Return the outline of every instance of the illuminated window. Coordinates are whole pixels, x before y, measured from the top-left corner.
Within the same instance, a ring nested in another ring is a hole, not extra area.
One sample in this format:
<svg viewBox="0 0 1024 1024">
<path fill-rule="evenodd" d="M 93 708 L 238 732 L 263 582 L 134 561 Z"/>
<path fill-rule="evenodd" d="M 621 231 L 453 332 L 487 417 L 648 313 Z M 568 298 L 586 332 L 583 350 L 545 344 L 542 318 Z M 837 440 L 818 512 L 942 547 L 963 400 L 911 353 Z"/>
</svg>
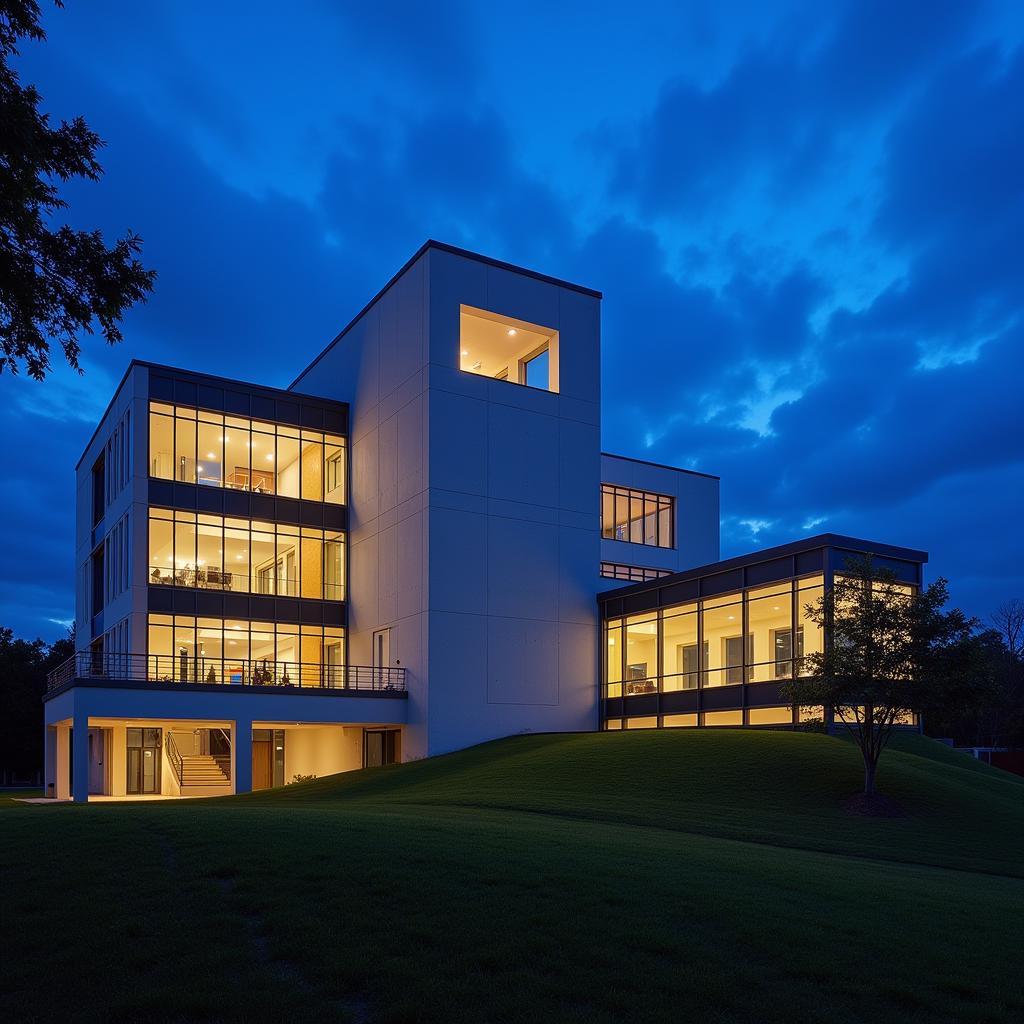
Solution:
<svg viewBox="0 0 1024 1024">
<path fill-rule="evenodd" d="M 702 724 L 706 726 L 734 726 L 743 725 L 743 710 L 732 710 L 728 711 L 702 712 L 703 721 Z"/>
<path fill-rule="evenodd" d="M 648 613 L 644 615 L 630 617 L 625 620 L 625 679 L 624 686 L 626 695 L 657 692 L 658 659 L 658 627 L 657 618 Z"/>
<path fill-rule="evenodd" d="M 152 681 L 317 687 L 345 685 L 338 667 L 343 664 L 344 632 L 342 628 L 281 623 L 266 623 L 191 616 L 150 614 L 148 619 L 147 677 Z"/>
<path fill-rule="evenodd" d="M 698 724 L 698 714 L 694 713 L 690 714 L 673 714 L 663 716 L 662 723 L 664 727 L 696 727 Z"/>
<path fill-rule="evenodd" d="M 623 722 L 621 718 L 613 718 L 605 720 L 605 730 L 621 730 L 623 727 Z"/>
<path fill-rule="evenodd" d="M 293 427 L 185 407 L 150 402 L 149 476 L 194 484 L 340 504 L 345 500 L 345 442 L 341 437 Z"/>
<path fill-rule="evenodd" d="M 327 532 L 314 528 L 255 521 L 153 507 L 149 511 L 149 547 L 148 580 L 150 584 L 281 596 L 339 600 L 344 599 L 344 535 L 340 532 Z"/>
<path fill-rule="evenodd" d="M 675 547 L 673 526 L 675 509 L 675 498 L 650 492 L 636 490 L 605 483 L 602 486 L 602 538 L 665 548 Z"/>
<path fill-rule="evenodd" d="M 625 719 L 625 727 L 630 730 L 641 729 L 650 729 L 658 727 L 658 721 L 656 716 L 649 716 L 645 717 L 636 717 Z"/>
<path fill-rule="evenodd" d="M 792 724 L 793 717 L 792 708 L 786 705 L 786 707 L 764 708 L 751 708 L 747 710 L 747 724 L 752 726 L 765 725 L 787 725 Z"/>
<path fill-rule="evenodd" d="M 460 370 L 482 376 L 558 393 L 558 331 L 464 305 L 460 309 Z"/>
</svg>

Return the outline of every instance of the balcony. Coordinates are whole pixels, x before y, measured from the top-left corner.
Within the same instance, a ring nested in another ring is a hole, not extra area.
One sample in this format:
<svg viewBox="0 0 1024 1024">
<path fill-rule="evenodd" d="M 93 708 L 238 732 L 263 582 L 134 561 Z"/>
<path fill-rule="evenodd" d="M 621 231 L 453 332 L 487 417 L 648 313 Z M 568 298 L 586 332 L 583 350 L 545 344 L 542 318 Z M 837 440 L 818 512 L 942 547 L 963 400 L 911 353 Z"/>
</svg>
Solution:
<svg viewBox="0 0 1024 1024">
<path fill-rule="evenodd" d="M 47 675 L 47 693 L 53 693 L 81 680 L 133 681 L 166 685 L 169 689 L 179 685 L 239 686 L 249 688 L 282 688 L 313 691 L 325 690 L 404 695 L 406 688 L 405 669 L 400 667 L 343 666 L 279 661 L 211 658 L 203 656 L 96 653 L 86 651 L 78 653 Z"/>
</svg>

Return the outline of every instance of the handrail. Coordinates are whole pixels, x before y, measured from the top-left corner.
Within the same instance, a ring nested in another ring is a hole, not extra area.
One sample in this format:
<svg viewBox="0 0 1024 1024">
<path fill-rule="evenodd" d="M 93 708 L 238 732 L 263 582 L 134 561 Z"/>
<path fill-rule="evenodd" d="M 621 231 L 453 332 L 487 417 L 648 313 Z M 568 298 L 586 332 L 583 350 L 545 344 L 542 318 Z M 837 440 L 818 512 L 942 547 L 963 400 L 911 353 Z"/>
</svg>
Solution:
<svg viewBox="0 0 1024 1024">
<path fill-rule="evenodd" d="M 267 587 L 253 586 L 254 581 L 249 573 L 240 573 L 209 567 L 199 567 L 169 568 L 165 566 L 149 566 L 147 582 L 155 586 L 171 586 L 192 589 L 202 589 L 275 596 L 275 581 L 271 579 Z M 298 577 L 276 577 L 276 596 L 298 597 L 303 596 L 335 601 L 344 600 L 344 586 L 339 583 L 322 582 L 316 594 L 302 594 Z"/>
<path fill-rule="evenodd" d="M 179 789 L 183 784 L 183 758 L 179 750 L 170 730 L 165 731 L 165 746 L 169 760 L 179 783 Z"/>
<path fill-rule="evenodd" d="M 163 655 L 82 651 L 50 672 L 47 678 L 48 693 L 61 688 L 78 679 L 134 680 L 172 685 L 179 684 L 229 685 L 252 687 L 276 687 L 387 692 L 405 692 L 406 676 L 404 667 L 377 667 L 350 665 L 331 665 L 262 659 L 240 659 L 187 654 Z"/>
</svg>

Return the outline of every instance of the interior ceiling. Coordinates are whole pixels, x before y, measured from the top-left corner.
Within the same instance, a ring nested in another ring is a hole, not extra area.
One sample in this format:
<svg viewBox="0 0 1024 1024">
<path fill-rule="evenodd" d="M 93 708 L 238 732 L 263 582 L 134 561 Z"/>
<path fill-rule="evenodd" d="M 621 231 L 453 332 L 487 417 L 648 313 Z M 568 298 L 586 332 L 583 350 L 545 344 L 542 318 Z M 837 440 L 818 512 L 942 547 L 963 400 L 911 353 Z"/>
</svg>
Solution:
<svg viewBox="0 0 1024 1024">
<path fill-rule="evenodd" d="M 545 344 L 552 336 L 554 332 L 533 326 L 527 327 L 516 321 L 498 320 L 472 313 L 464 307 L 460 314 L 460 369 L 491 377 L 508 367 L 510 377 L 515 381 L 517 360 Z"/>
</svg>

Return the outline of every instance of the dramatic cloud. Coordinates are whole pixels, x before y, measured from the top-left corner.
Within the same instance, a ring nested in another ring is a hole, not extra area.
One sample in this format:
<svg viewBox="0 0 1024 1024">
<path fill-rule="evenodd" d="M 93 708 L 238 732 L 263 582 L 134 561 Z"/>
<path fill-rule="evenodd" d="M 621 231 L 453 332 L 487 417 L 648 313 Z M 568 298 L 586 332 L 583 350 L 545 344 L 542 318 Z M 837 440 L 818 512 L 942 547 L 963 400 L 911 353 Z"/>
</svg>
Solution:
<svg viewBox="0 0 1024 1024">
<path fill-rule="evenodd" d="M 152 302 L 132 312 L 119 350 L 87 346 L 85 378 L 62 371 L 42 386 L 21 378 L 0 378 L 0 428 L 12 454 L 5 525 L 18 550 L 0 604 L 0 620 L 24 632 L 56 636 L 73 613 L 73 466 L 127 361 L 135 356 L 284 386 L 426 237 L 441 238 L 604 290 L 604 448 L 722 474 L 723 554 L 829 530 L 926 548 L 959 602 L 978 615 L 1023 589 L 1018 518 L 1024 485 L 1020 388 L 1024 349 L 1024 14 L 1010 3 L 687 4 L 652 2 L 643 12 L 574 10 L 529 1 L 510 10 L 464 5 L 337 6 L 308 0 L 266 16 L 246 5 L 84 5 L 47 13 L 50 41 L 26 48 L 22 68 L 57 117 L 83 113 L 106 140 L 104 182 L 72 189 L 75 221 L 116 235 L 136 229 L 159 276 Z"/>
</svg>

